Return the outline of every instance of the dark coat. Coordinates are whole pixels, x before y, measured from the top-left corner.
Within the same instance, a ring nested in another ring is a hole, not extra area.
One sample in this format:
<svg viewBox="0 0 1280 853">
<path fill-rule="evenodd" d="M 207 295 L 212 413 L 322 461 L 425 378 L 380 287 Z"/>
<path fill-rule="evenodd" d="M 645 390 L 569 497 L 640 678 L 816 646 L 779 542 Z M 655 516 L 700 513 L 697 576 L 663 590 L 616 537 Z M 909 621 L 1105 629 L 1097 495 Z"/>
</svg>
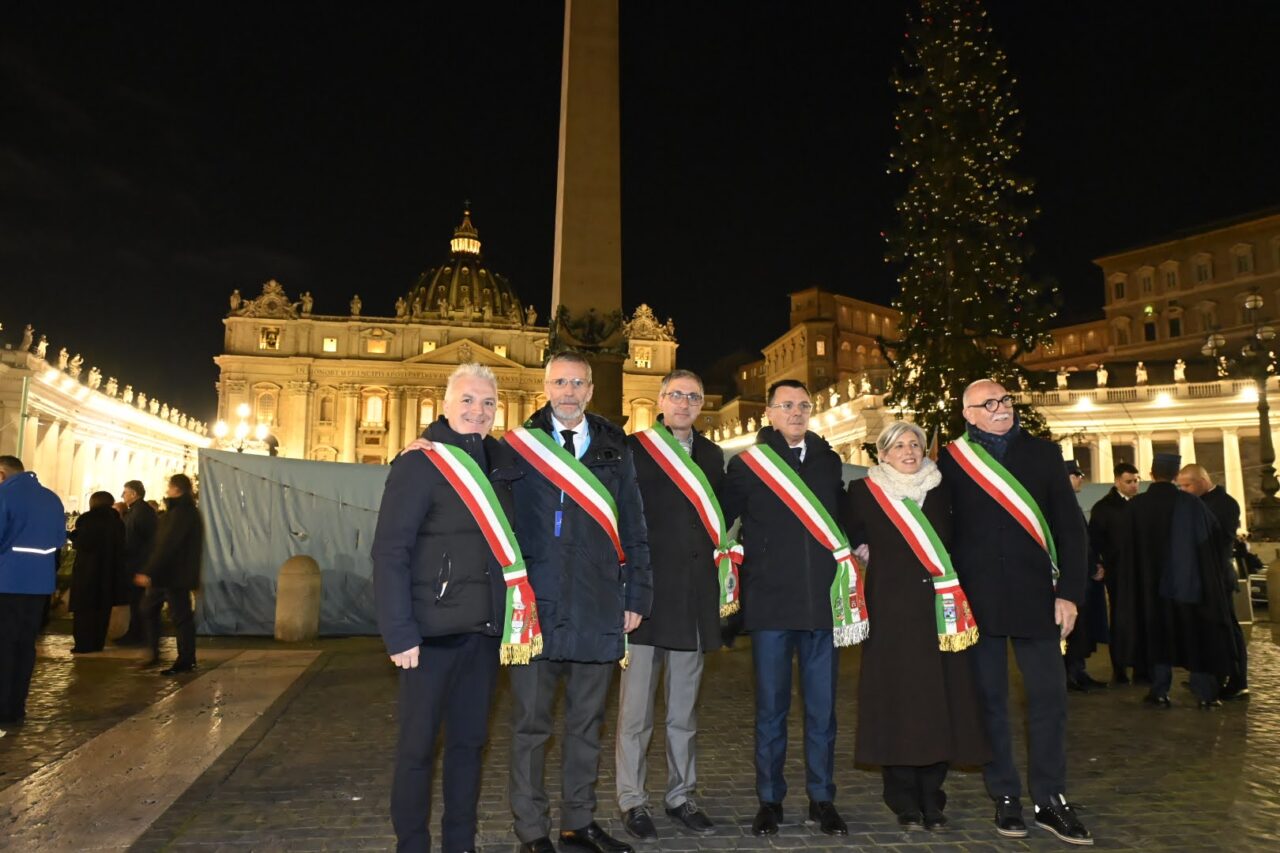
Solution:
<svg viewBox="0 0 1280 853">
<path fill-rule="evenodd" d="M 637 481 L 635 463 L 623 430 L 600 416 L 588 414 L 586 418 L 591 440 L 581 461 L 600 481 L 615 501 L 619 517 L 619 536 L 626 559 L 621 567 L 611 539 L 585 511 L 569 498 L 540 473 L 517 454 L 517 465 L 524 476 L 513 483 L 516 504 L 515 529 L 526 560 L 529 581 L 536 594 L 544 650 L 539 659 L 585 662 L 613 662 L 622 658 L 624 651 L 623 615 L 627 611 L 646 616 L 651 612 L 653 589 L 643 503 Z M 553 432 L 550 405 L 538 410 L 525 424 L 526 428 Z M 559 537 L 556 533 L 556 512 L 562 512 Z"/>
<path fill-rule="evenodd" d="M 1233 551 L 1236 535 L 1240 525 L 1240 505 L 1225 489 L 1219 486 L 1212 489 L 1200 497 L 1218 523 L 1219 543 L 1224 564 L 1234 567 Z"/>
<path fill-rule="evenodd" d="M 110 609 L 115 603 L 126 603 L 128 588 L 125 584 L 126 569 L 124 560 L 125 532 L 123 521 L 113 507 L 107 506 L 89 510 L 78 517 L 71 537 L 74 545 L 75 556 L 70 589 L 70 609 L 74 612 Z"/>
<path fill-rule="evenodd" d="M 166 589 L 193 590 L 199 588 L 204 536 L 202 520 L 192 495 L 184 495 L 177 498 L 165 498 L 166 511 L 160 516 L 154 548 L 142 573 L 149 576 L 153 586 Z"/>
<path fill-rule="evenodd" d="M 644 508 L 653 574 L 653 606 L 651 614 L 630 636 L 630 642 L 678 650 L 714 650 L 720 647 L 718 571 L 713 558 L 713 545 L 694 507 L 633 434 L 626 439 L 632 452 Z M 693 460 L 705 475 L 714 492 L 719 493 L 724 477 L 723 450 L 695 430 L 692 451 Z"/>
<path fill-rule="evenodd" d="M 855 761 L 860 764 L 921 766 L 941 762 L 978 766 L 991 758 L 978 702 L 969 651 L 944 652 L 939 649 L 935 611 L 936 597 L 929 572 L 916 557 L 902 533 L 876 502 L 864 480 L 849 485 L 844 520 L 853 545 L 867 544 L 870 552 L 865 584 L 870 635 L 861 645 L 861 671 L 859 683 Z M 929 491 L 922 508 L 946 548 L 952 540 L 951 513 L 948 491 L 940 486 Z"/>
<path fill-rule="evenodd" d="M 1001 463 L 1021 483 L 1042 510 L 1056 544 L 1060 574 L 1056 594 L 1053 585 L 1050 559 L 1044 549 L 944 451 L 938 462 L 943 476 L 943 487 L 950 491 L 955 533 L 952 555 L 955 568 L 974 610 L 980 630 L 990 636 L 1049 638 L 1059 636 L 1054 610 L 1055 597 L 1082 604 L 1089 539 L 1076 499 L 1065 474 L 1059 446 L 1020 430 L 1011 439 Z"/>
<path fill-rule="evenodd" d="M 503 573 L 475 519 L 455 489 L 422 451 L 403 453 L 393 461 L 385 485 L 371 549 L 376 617 L 388 654 L 398 654 L 420 645 L 426 639 L 473 633 L 501 636 L 505 609 L 505 582 Z M 514 509 L 511 482 L 521 476 L 511 450 L 490 436 L 458 435 L 443 416 L 424 430 L 423 438 L 464 449 L 486 474 L 508 518 L 512 518 Z"/>
<path fill-rule="evenodd" d="M 727 519 L 741 517 L 740 541 L 745 551 L 740 573 L 745 630 L 830 630 L 833 626 L 830 592 L 836 568 L 831 551 L 815 539 L 783 502 L 738 456 L 729 462 L 721 504 Z M 839 519 L 843 488 L 841 459 L 823 438 L 807 431 L 805 459 L 798 469 L 801 478 L 834 519 Z M 767 426 L 757 434 L 757 443 L 772 447 L 784 461 L 794 463 L 793 456 L 782 434 Z"/>
<path fill-rule="evenodd" d="M 123 521 L 125 529 L 125 564 L 129 571 L 139 571 L 146 566 L 154 543 L 158 524 L 157 512 L 145 500 L 139 499 L 124 511 Z"/>
<path fill-rule="evenodd" d="M 1166 481 L 1155 482 L 1132 501 L 1136 571 L 1139 587 L 1139 599 L 1129 605 L 1138 612 L 1126 614 L 1126 619 L 1142 629 L 1135 642 L 1122 647 L 1126 662 L 1137 665 L 1164 664 L 1199 672 L 1226 673 L 1231 669 L 1235 653 L 1231 632 L 1232 609 L 1224 578 L 1231 569 L 1222 563 L 1218 542 L 1217 523 L 1203 502 Z"/>
<path fill-rule="evenodd" d="M 1124 624 L 1124 607 L 1121 602 L 1135 600 L 1138 589 L 1133 557 L 1133 523 L 1131 517 L 1131 501 L 1125 499 L 1114 487 L 1090 509 L 1089 528 L 1091 555 L 1090 573 L 1096 572 L 1096 565 L 1100 563 L 1104 570 L 1103 582 L 1109 601 L 1111 620 L 1107 635 L 1115 661 L 1125 660 L 1119 649 L 1126 643 L 1131 643 L 1133 626 Z"/>
</svg>

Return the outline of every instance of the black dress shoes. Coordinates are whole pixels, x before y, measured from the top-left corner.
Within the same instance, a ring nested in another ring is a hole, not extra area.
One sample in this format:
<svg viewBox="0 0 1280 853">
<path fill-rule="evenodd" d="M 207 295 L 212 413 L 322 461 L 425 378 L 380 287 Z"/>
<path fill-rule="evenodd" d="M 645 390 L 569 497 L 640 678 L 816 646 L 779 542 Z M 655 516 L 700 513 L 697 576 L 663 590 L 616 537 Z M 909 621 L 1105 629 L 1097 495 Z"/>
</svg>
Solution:
<svg viewBox="0 0 1280 853">
<path fill-rule="evenodd" d="M 1148 693 L 1144 698 L 1142 702 L 1162 708 L 1171 708 L 1171 701 L 1167 695 L 1161 694 Z"/>
<path fill-rule="evenodd" d="M 623 826 L 626 832 L 636 839 L 644 841 L 655 840 L 659 837 L 647 806 L 639 806 L 627 810 L 622 816 Z"/>
<path fill-rule="evenodd" d="M 752 828 L 752 834 L 756 836 L 767 836 L 776 835 L 779 830 L 779 825 L 783 818 L 782 803 L 761 802 L 760 807 L 753 821 Z"/>
<path fill-rule="evenodd" d="M 900 827 L 907 832 L 920 831 L 924 831 L 924 820 L 923 815 L 919 812 L 904 812 L 897 815 L 897 820 Z"/>
<path fill-rule="evenodd" d="M 597 823 L 593 821 L 582 829 L 560 832 L 560 843 L 562 847 L 587 850 L 593 853 L 634 853 L 634 848 L 609 836 Z"/>
<path fill-rule="evenodd" d="M 177 663 L 166 669 L 162 670 L 160 674 L 166 676 L 171 676 L 193 672 L 196 668 L 195 663 Z"/>
<path fill-rule="evenodd" d="M 688 799 L 677 807 L 666 807 L 666 813 L 686 831 L 700 835 L 709 835 L 715 833 L 715 827 L 704 811 L 697 806 L 692 800 Z"/>
<path fill-rule="evenodd" d="M 1048 803 L 1035 805 L 1035 822 L 1037 826 L 1050 832 L 1064 842 L 1079 845 L 1090 845 L 1094 843 L 1090 834 L 1077 817 L 1074 808 L 1066 801 L 1064 796 L 1060 794 L 1052 797 Z"/>
<path fill-rule="evenodd" d="M 1028 831 L 1022 816 L 1022 807 L 1018 797 L 1006 796 L 996 801 L 995 822 L 998 833 L 1004 837 L 1017 838 L 1027 837 Z"/>
<path fill-rule="evenodd" d="M 839 815 L 832 802 L 828 801 L 809 801 L 809 820 L 818 823 L 822 832 L 828 835 L 839 836 L 845 836 L 849 833 L 846 823 Z"/>
<path fill-rule="evenodd" d="M 521 844 L 519 849 L 520 853 L 556 853 L 556 849 L 549 837 L 542 837 L 529 842 L 525 842 Z"/>
<path fill-rule="evenodd" d="M 1222 702 L 1217 699 L 1212 700 L 1202 700 L 1198 702 L 1198 709 L 1208 711 L 1223 707 L 1222 706 Z"/>
<path fill-rule="evenodd" d="M 945 832 L 949 827 L 948 819 L 941 812 L 924 816 L 924 829 L 930 832 Z"/>
</svg>

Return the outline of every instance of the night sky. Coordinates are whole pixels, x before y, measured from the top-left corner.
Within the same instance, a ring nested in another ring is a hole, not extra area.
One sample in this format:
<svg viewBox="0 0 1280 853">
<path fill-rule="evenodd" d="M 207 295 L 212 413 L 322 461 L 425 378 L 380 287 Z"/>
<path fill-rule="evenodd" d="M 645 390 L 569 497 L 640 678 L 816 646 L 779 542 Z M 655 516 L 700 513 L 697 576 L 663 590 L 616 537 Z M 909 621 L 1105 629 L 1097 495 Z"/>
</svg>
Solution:
<svg viewBox="0 0 1280 853">
<path fill-rule="evenodd" d="M 211 418 L 227 296 L 234 287 L 253 297 L 268 277 L 316 296 L 316 313 L 345 313 L 352 293 L 361 294 L 365 314 L 386 315 L 420 272 L 443 262 L 465 198 L 470 199 L 488 263 L 546 318 L 551 286 L 563 6 L 550 2 L 394 4 L 29 4 L 7 9 L 0 23 L 0 316 L 4 341 L 16 344 L 25 322 L 101 370 L 200 417 Z M 787 292 L 814 285 L 887 304 L 896 289 L 880 240 L 901 185 L 885 174 L 895 100 L 888 81 L 903 44 L 906 3 L 624 2 L 622 11 L 623 251 L 625 305 L 647 302 L 676 321 L 682 365 L 704 370 L 736 349 L 746 359 L 787 327 Z M 1019 172 L 1037 181 L 1041 216 L 1032 228 L 1033 274 L 1058 280 L 1067 296 L 1067 320 L 1100 316 L 1101 278 L 1092 258 L 1196 225 L 1280 204 L 1277 36 L 1280 4 L 1163 2 L 1001 2 L 990 5 L 997 39 L 1009 55 L 1026 124 Z"/>
</svg>

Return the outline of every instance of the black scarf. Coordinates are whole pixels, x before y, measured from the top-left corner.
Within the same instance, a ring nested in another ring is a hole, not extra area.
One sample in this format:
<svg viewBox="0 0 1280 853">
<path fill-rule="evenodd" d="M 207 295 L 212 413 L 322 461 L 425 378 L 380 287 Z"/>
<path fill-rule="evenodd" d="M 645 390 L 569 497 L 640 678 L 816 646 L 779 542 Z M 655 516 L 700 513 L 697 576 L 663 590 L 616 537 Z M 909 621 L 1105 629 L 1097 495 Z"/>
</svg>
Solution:
<svg viewBox="0 0 1280 853">
<path fill-rule="evenodd" d="M 1013 418 L 1013 424 L 1009 431 L 1002 435 L 994 434 L 983 430 L 972 424 L 967 427 L 968 436 L 979 444 L 991 454 L 996 460 L 1002 460 L 1010 443 L 1020 432 L 1020 425 L 1018 414 L 1014 411 Z"/>
</svg>

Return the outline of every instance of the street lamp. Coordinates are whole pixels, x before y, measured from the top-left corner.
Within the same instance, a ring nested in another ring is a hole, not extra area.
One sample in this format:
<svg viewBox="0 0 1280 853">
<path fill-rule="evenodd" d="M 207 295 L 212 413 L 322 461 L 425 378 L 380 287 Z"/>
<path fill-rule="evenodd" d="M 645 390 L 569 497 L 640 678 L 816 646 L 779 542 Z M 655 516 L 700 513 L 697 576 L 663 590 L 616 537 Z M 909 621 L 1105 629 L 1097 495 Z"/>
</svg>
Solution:
<svg viewBox="0 0 1280 853">
<path fill-rule="evenodd" d="M 1258 314 L 1264 305 L 1264 297 L 1255 289 L 1244 300 L 1246 325 L 1252 326 L 1251 334 L 1244 341 L 1238 359 L 1219 358 L 1219 350 L 1226 345 L 1226 338 L 1215 330 L 1210 334 L 1201 350 L 1204 355 L 1218 359 L 1224 368 L 1236 368 L 1255 383 L 1260 432 L 1261 489 L 1264 496 L 1251 505 L 1249 527 L 1255 538 L 1274 541 L 1280 538 L 1280 501 L 1277 497 L 1280 487 L 1274 465 L 1276 457 L 1271 433 L 1266 385 L 1268 378 L 1276 370 L 1276 357 L 1271 348 L 1278 332 Z"/>
<path fill-rule="evenodd" d="M 234 441 L 232 445 L 236 451 L 242 453 L 246 442 L 251 433 L 258 442 L 264 441 L 269 433 L 269 429 L 266 424 L 260 423 L 251 428 L 248 419 L 251 413 L 251 407 L 246 403 L 242 403 L 237 406 L 236 413 L 238 421 L 233 431 L 225 420 L 219 420 L 214 427 L 214 435 L 221 441 L 226 441 L 228 434 L 234 434 Z"/>
</svg>

